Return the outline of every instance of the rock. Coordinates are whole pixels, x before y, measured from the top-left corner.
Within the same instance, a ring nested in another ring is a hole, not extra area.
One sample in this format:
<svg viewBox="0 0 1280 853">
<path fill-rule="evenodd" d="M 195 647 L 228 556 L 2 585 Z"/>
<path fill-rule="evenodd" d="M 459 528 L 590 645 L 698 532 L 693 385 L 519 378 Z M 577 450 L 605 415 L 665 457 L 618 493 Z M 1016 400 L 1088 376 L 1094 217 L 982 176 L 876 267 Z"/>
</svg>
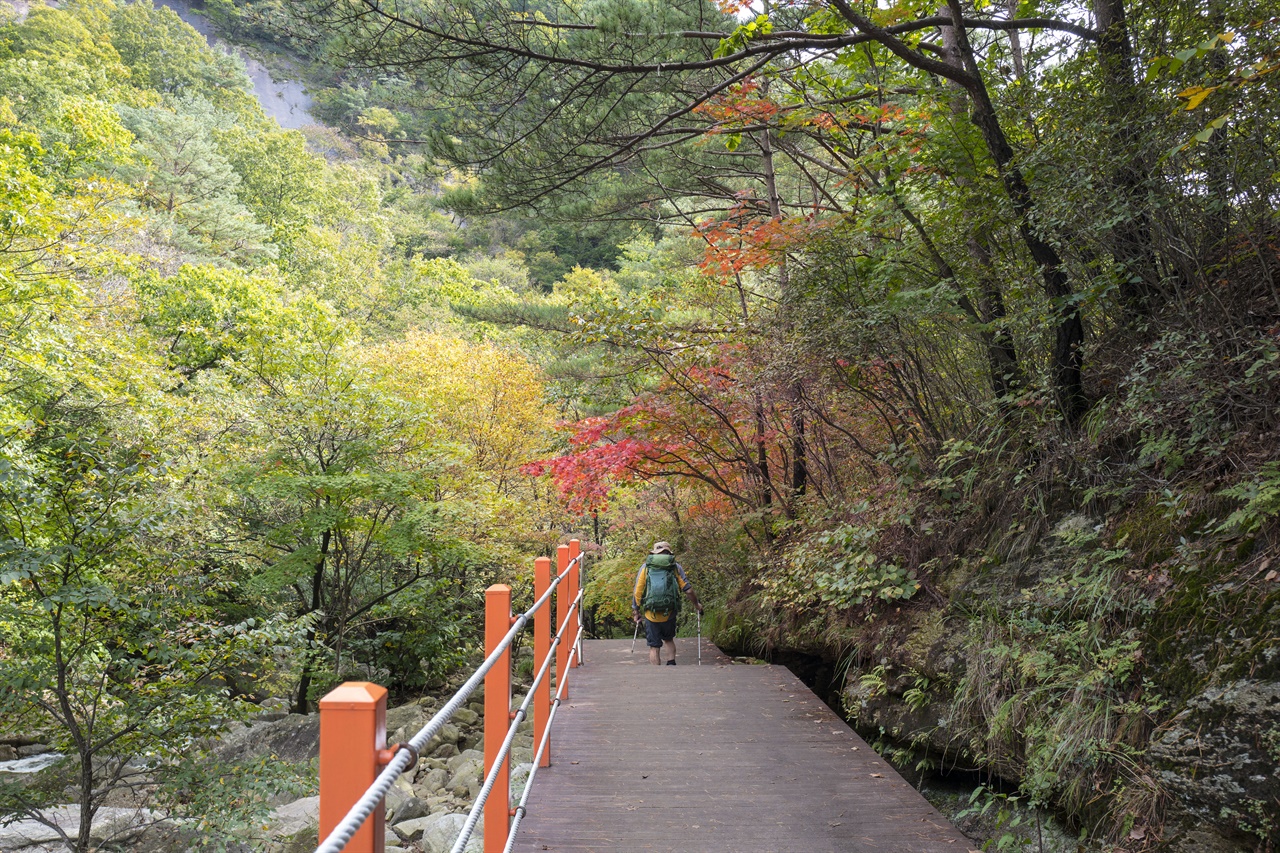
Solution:
<svg viewBox="0 0 1280 853">
<path fill-rule="evenodd" d="M 145 809 L 115 808 L 100 808 L 95 817 L 91 837 L 100 844 L 106 842 L 120 842 L 136 836 L 145 829 L 159 820 L 160 816 Z M 57 832 L 44 824 L 29 819 L 17 821 L 0 828 L 0 851 L 20 850 L 37 845 L 62 843 Z M 79 831 L 80 819 L 79 806 L 73 805 L 53 806 L 43 812 L 44 816 L 56 824 L 69 835 L 75 835 Z"/>
<path fill-rule="evenodd" d="M 466 815 L 449 813 L 440 813 L 394 826 L 393 828 L 397 836 L 406 841 L 414 841 L 423 853 L 449 853 L 466 821 Z M 466 853 L 482 853 L 482 826 L 478 825 L 464 849 Z"/>
<path fill-rule="evenodd" d="M 468 796 L 474 798 L 478 792 L 483 780 L 484 773 L 482 758 L 472 758 L 458 764 L 452 775 L 445 784 L 444 789 L 458 796 Z M 467 755 L 465 753 L 457 758 L 462 758 Z"/>
<path fill-rule="evenodd" d="M 432 814 L 443 812 L 455 811 L 454 804 L 457 802 L 451 797 L 443 793 L 438 795 L 427 798 L 427 803 L 430 808 Z"/>
<path fill-rule="evenodd" d="M 29 757 L 53 751 L 51 746 L 38 743 L 36 744 L 24 745 L 16 748 L 17 757 Z"/>
<path fill-rule="evenodd" d="M 387 739 L 388 743 L 407 742 L 426 724 L 430 717 L 420 705 L 414 703 L 387 710 L 386 723 Z"/>
<path fill-rule="evenodd" d="M 313 796 L 299 799 L 272 810 L 268 819 L 268 830 L 272 836 L 279 838 L 294 837 L 307 830 L 311 830 L 313 835 L 318 832 L 319 812 L 319 796 Z"/>
<path fill-rule="evenodd" d="M 1266 820 L 1280 786 L 1280 762 L 1274 752 L 1280 752 L 1280 682 L 1243 679 L 1206 690 L 1188 702 L 1173 724 L 1147 751 L 1159 774 L 1159 781 L 1172 798 L 1171 808 L 1186 831 L 1166 834 L 1170 838 L 1189 837 L 1192 830 L 1199 831 L 1193 847 L 1179 839 L 1173 851 L 1251 849 L 1261 840 L 1280 845 L 1280 823 Z M 1220 839 L 1207 839 L 1212 829 Z"/>
<path fill-rule="evenodd" d="M 532 763 L 520 763 L 511 770 L 510 777 L 510 796 L 513 801 L 518 801 L 523 794 L 528 778 L 532 769 Z"/>
<path fill-rule="evenodd" d="M 432 751 L 432 755 L 444 759 L 448 759 L 456 756 L 460 753 L 458 747 L 452 743 L 444 743 L 436 749 Z"/>
<path fill-rule="evenodd" d="M 391 815 L 397 814 L 406 802 L 414 798 L 415 793 L 405 776 L 400 776 L 395 782 L 384 797 L 385 812 L 390 820 Z"/>
<path fill-rule="evenodd" d="M 430 816 L 426 816 L 394 823 L 391 827 L 394 834 L 403 841 L 414 842 L 421 838 L 427 826 L 432 822 Z"/>
<path fill-rule="evenodd" d="M 0 762 L 14 760 L 18 758 L 18 754 L 16 748 L 7 744 L 0 744 Z"/>
<path fill-rule="evenodd" d="M 467 750 L 452 758 L 447 762 L 446 766 L 450 773 L 456 772 L 460 766 L 470 761 L 479 761 L 483 765 L 483 753 L 477 750 Z"/>
<path fill-rule="evenodd" d="M 450 775 L 449 771 L 443 768 L 437 768 L 430 771 L 420 777 L 415 785 L 415 789 L 420 795 L 425 792 L 427 796 L 436 795 L 443 791 Z"/>
<path fill-rule="evenodd" d="M 388 808 L 388 823 L 394 824 L 429 816 L 432 812 L 431 806 L 423 799 L 415 796 L 404 799 L 394 811 Z"/>
<path fill-rule="evenodd" d="M 480 721 L 481 715 L 475 711 L 465 707 L 457 710 L 453 715 L 451 721 L 461 726 L 474 726 Z"/>
<path fill-rule="evenodd" d="M 462 738 L 462 734 L 457 726 L 447 722 L 426 744 L 423 753 L 428 755 L 439 754 L 446 745 L 456 745 Z"/>
<path fill-rule="evenodd" d="M 319 714 L 305 715 L 291 714 L 280 720 L 230 729 L 214 751 L 221 760 L 234 761 L 269 756 L 284 762 L 296 764 L 305 763 L 318 756 L 319 748 Z"/>
<path fill-rule="evenodd" d="M 255 723 L 274 722 L 285 718 L 289 715 L 291 706 L 288 699 L 277 697 L 264 699 L 259 705 L 260 710 L 251 716 Z"/>
</svg>

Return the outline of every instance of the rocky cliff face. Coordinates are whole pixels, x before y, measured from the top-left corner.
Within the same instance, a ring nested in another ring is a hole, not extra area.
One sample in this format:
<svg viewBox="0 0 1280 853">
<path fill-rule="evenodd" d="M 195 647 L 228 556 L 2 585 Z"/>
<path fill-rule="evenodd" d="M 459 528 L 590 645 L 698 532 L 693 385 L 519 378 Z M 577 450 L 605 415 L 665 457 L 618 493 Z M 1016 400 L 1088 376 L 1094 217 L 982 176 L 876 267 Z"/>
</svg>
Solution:
<svg viewBox="0 0 1280 853">
<path fill-rule="evenodd" d="M 878 737 L 908 762 L 976 770 L 1018 785 L 1023 793 L 1124 850 L 1267 851 L 1280 847 L 1280 656 L 1275 625 L 1280 625 L 1280 581 L 1264 572 L 1268 540 L 1188 542 L 1164 551 L 1132 546 L 1142 533 L 1132 516 L 1108 522 L 1073 515 L 1030 544 L 1003 548 L 1004 558 L 980 551 L 956 562 L 939 578 L 939 600 L 917 602 L 861 630 L 842 690 L 848 713 L 865 736 Z"/>
</svg>

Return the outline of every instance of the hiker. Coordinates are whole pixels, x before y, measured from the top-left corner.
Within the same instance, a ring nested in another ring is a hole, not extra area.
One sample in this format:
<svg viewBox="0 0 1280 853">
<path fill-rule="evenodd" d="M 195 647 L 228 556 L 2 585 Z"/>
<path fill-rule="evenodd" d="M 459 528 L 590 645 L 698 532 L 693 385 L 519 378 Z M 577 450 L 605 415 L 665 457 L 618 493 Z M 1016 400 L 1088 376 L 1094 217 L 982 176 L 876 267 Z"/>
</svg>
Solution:
<svg viewBox="0 0 1280 853">
<path fill-rule="evenodd" d="M 675 559 L 669 543 L 662 541 L 656 543 L 637 574 L 633 592 L 633 618 L 638 626 L 643 611 L 650 664 L 661 665 L 661 649 L 665 646 L 667 653 L 666 665 L 676 665 L 676 647 L 674 642 L 677 616 L 681 605 L 681 593 L 687 596 L 700 616 L 704 611 L 681 566 Z"/>
</svg>

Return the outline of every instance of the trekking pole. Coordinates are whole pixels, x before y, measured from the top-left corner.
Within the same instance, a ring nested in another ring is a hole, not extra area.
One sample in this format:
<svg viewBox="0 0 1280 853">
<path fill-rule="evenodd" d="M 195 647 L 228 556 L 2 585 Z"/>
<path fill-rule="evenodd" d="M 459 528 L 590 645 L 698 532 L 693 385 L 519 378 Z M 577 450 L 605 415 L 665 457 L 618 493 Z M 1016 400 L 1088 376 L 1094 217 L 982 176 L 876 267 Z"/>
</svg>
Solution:
<svg viewBox="0 0 1280 853">
<path fill-rule="evenodd" d="M 698 666 L 702 665 L 701 664 L 701 613 L 699 610 L 697 616 L 697 637 L 698 659 Z"/>
<path fill-rule="evenodd" d="M 633 644 L 631 648 L 631 654 L 634 654 L 636 644 L 638 636 L 639 623 L 637 620 L 633 639 Z"/>
</svg>

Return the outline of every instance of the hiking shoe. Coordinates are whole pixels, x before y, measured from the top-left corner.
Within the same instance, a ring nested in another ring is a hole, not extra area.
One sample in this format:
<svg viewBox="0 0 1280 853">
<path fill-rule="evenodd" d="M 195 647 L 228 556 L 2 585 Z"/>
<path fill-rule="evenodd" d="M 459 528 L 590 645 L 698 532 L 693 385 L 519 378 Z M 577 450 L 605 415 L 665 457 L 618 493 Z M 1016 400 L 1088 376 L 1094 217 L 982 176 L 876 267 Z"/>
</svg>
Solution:
<svg viewBox="0 0 1280 853">
<path fill-rule="evenodd" d="M 677 665 L 677 662 L 674 660 L 670 660 L 666 662 L 666 665 L 672 666 Z"/>
</svg>

